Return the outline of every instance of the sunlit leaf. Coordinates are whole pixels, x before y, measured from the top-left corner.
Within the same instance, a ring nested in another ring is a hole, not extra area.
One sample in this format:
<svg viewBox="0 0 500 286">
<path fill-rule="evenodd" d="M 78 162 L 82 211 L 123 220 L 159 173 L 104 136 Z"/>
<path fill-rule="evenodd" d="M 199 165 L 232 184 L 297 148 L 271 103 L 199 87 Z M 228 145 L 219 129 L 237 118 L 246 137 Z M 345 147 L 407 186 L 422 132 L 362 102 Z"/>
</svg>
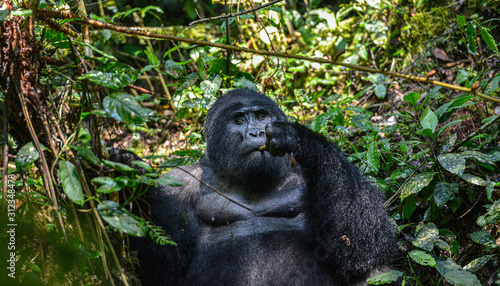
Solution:
<svg viewBox="0 0 500 286">
<path fill-rule="evenodd" d="M 125 123 L 129 123 L 140 124 L 148 121 L 152 118 L 149 117 L 154 113 L 150 109 L 142 107 L 132 96 L 121 92 L 117 92 L 105 97 L 103 101 L 103 106 L 108 115 L 109 116 L 117 120 Z"/>
<path fill-rule="evenodd" d="M 429 266 L 434 267 L 436 264 L 436 262 L 434 258 L 429 254 L 420 250 L 415 249 L 410 252 L 409 255 L 412 259 L 413 260 L 419 264 L 425 266 Z"/>
<path fill-rule="evenodd" d="M 113 89 L 119 89 L 129 85 L 134 82 L 134 78 L 130 76 L 130 75 L 126 73 L 110 72 L 104 72 L 97 70 L 92 70 L 87 73 L 83 76 L 79 77 L 79 79 L 86 79 L 91 81 L 99 85 Z"/>
<path fill-rule="evenodd" d="M 434 201 L 435 201 L 437 206 L 442 207 L 450 200 L 455 198 L 455 194 L 458 192 L 459 188 L 459 184 L 457 183 L 437 182 L 433 193 Z"/>
<path fill-rule="evenodd" d="M 15 160 L 16 166 L 17 169 L 22 170 L 40 158 L 40 156 L 33 142 L 30 142 L 25 145 L 17 152 L 17 156 Z"/>
<path fill-rule="evenodd" d="M 479 281 L 475 275 L 469 272 L 462 269 L 455 261 L 450 258 L 442 257 L 438 257 L 436 260 L 436 268 L 441 275 L 443 276 L 446 281 L 454 285 L 461 286 L 470 286 L 481 285 Z"/>
<path fill-rule="evenodd" d="M 371 285 L 379 285 L 388 284 L 398 280 L 399 278 L 403 276 L 403 272 L 402 272 L 395 270 L 390 270 L 390 271 L 379 274 L 368 279 L 366 282 Z"/>
<path fill-rule="evenodd" d="M 442 154 L 438 156 L 438 160 L 442 167 L 448 171 L 452 173 L 457 175 L 462 176 L 463 173 L 465 169 L 465 166 L 466 162 L 464 157 L 460 154 L 455 153 L 452 153 L 448 154 Z"/>
<path fill-rule="evenodd" d="M 437 173 L 438 172 L 424 172 L 413 177 L 403 186 L 400 197 L 401 199 L 402 200 L 408 196 L 412 194 L 416 194 L 417 193 L 429 184 Z"/>
<path fill-rule="evenodd" d="M 476 259 L 475 259 L 465 266 L 464 267 L 463 269 L 468 271 L 472 273 L 474 273 L 483 268 L 495 255 L 485 255 Z"/>
<path fill-rule="evenodd" d="M 439 236 L 439 231 L 437 227 L 433 223 L 429 223 L 425 224 L 421 222 L 417 227 L 415 231 L 415 238 L 412 242 L 413 245 L 420 248 L 428 251 L 428 252 L 432 251 L 437 240 Z"/>
<path fill-rule="evenodd" d="M 483 27 L 482 29 L 481 27 L 481 32 L 480 32 L 483 39 L 486 43 L 495 53 L 499 54 L 499 51 L 494 39 L 487 30 Z"/>
</svg>

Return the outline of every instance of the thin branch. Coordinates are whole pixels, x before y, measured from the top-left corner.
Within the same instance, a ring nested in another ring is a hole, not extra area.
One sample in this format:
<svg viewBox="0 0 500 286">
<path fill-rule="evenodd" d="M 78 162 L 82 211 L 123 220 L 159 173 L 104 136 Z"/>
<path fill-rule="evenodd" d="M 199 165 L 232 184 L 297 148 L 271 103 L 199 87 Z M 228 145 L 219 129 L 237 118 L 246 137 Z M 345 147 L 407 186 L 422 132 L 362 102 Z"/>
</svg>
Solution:
<svg viewBox="0 0 500 286">
<path fill-rule="evenodd" d="M 190 26 L 204 22 L 209 22 L 207 21 L 226 19 L 246 14 L 259 10 L 283 1 L 284 0 L 275 0 L 273 1 L 254 8 L 237 13 L 232 14 L 228 14 L 214 17 L 211 17 L 194 21 L 188 24 Z"/>
<path fill-rule="evenodd" d="M 71 18 L 78 22 L 87 24 L 98 28 L 111 30 L 122 33 L 139 36 L 183 42 L 195 45 L 216 47 L 218 48 L 241 52 L 286 58 L 290 58 L 321 63 L 341 66 L 370 73 L 377 73 L 419 82 L 442 86 L 451 89 L 473 94 L 486 99 L 500 103 L 500 98 L 496 97 L 492 97 L 477 91 L 477 89 L 463 87 L 429 79 L 425 77 L 419 77 L 393 72 L 385 71 L 381 69 L 377 69 L 354 65 L 325 59 L 308 57 L 304 56 L 287 54 L 283 53 L 258 50 L 204 41 L 181 37 L 161 34 L 123 27 L 91 19 L 87 19 L 77 18 L 69 12 L 60 12 L 44 10 L 38 12 L 51 17 L 65 19 Z"/>
</svg>

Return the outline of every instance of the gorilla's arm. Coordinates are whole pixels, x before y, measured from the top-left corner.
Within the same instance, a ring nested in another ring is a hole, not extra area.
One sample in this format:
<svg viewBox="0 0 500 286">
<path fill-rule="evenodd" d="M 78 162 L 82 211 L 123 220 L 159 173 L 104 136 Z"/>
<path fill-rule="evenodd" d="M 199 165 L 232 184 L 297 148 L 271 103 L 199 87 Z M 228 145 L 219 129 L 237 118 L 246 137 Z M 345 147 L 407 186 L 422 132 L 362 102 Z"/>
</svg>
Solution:
<svg viewBox="0 0 500 286">
<path fill-rule="evenodd" d="M 322 136 L 299 124 L 273 122 L 266 127 L 267 149 L 271 154 L 280 156 L 290 152 L 303 170 L 308 189 L 305 195 L 305 209 L 308 226 L 313 236 L 328 252 L 328 259 L 337 275 L 347 280 L 358 278 L 387 263 L 390 255 L 393 236 L 392 227 L 383 205 L 383 196 L 382 192 L 368 183 L 354 166 L 348 162 L 344 155 L 335 144 L 330 143 Z"/>
</svg>

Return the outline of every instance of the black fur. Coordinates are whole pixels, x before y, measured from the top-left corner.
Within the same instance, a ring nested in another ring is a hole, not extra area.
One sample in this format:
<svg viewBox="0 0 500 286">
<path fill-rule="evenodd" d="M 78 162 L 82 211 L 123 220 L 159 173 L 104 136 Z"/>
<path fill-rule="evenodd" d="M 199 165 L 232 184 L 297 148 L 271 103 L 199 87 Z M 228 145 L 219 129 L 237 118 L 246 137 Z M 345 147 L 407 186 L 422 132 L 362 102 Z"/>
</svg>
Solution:
<svg viewBox="0 0 500 286">
<path fill-rule="evenodd" d="M 144 285 L 364 285 L 364 281 L 384 268 L 394 247 L 392 225 L 383 207 L 383 194 L 364 179 L 336 146 L 304 126 L 287 122 L 285 115 L 272 100 L 262 94 L 246 89 L 232 91 L 217 100 L 207 115 L 205 127 L 207 142 L 206 154 L 198 164 L 175 169 L 168 174 L 186 183 L 183 187 L 162 186 L 147 193 L 153 222 L 162 226 L 179 246 L 160 246 L 141 238 L 138 248 L 140 278 Z M 200 179 L 240 204 L 235 203 L 215 192 L 195 178 Z M 265 144 L 269 151 L 259 151 L 258 147 Z M 291 167 L 294 159 L 298 166 Z"/>
</svg>

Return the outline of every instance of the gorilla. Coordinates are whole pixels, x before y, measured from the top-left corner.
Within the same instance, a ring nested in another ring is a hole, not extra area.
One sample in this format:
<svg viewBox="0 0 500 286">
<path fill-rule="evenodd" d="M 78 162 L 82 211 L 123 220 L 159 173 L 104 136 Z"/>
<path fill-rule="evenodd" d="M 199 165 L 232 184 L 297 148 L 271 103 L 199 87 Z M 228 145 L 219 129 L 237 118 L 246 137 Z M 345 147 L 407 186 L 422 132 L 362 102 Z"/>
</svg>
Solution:
<svg viewBox="0 0 500 286">
<path fill-rule="evenodd" d="M 367 278 L 388 270 L 387 264 L 394 249 L 393 226 L 383 206 L 384 197 L 382 192 L 370 184 L 346 158 L 336 145 L 302 125 L 288 122 L 287 117 L 269 97 L 249 89 L 237 89 L 228 92 L 217 100 L 207 113 L 205 128 L 207 145 L 204 157 L 195 165 L 176 168 L 167 174 L 186 184 L 181 187 L 159 186 L 148 191 L 146 197 L 149 207 L 150 219 L 168 233 L 178 246 L 159 246 L 149 239 L 139 237 L 132 245 L 138 252 L 139 265 L 138 273 L 143 285 L 364 285 Z"/>
</svg>

